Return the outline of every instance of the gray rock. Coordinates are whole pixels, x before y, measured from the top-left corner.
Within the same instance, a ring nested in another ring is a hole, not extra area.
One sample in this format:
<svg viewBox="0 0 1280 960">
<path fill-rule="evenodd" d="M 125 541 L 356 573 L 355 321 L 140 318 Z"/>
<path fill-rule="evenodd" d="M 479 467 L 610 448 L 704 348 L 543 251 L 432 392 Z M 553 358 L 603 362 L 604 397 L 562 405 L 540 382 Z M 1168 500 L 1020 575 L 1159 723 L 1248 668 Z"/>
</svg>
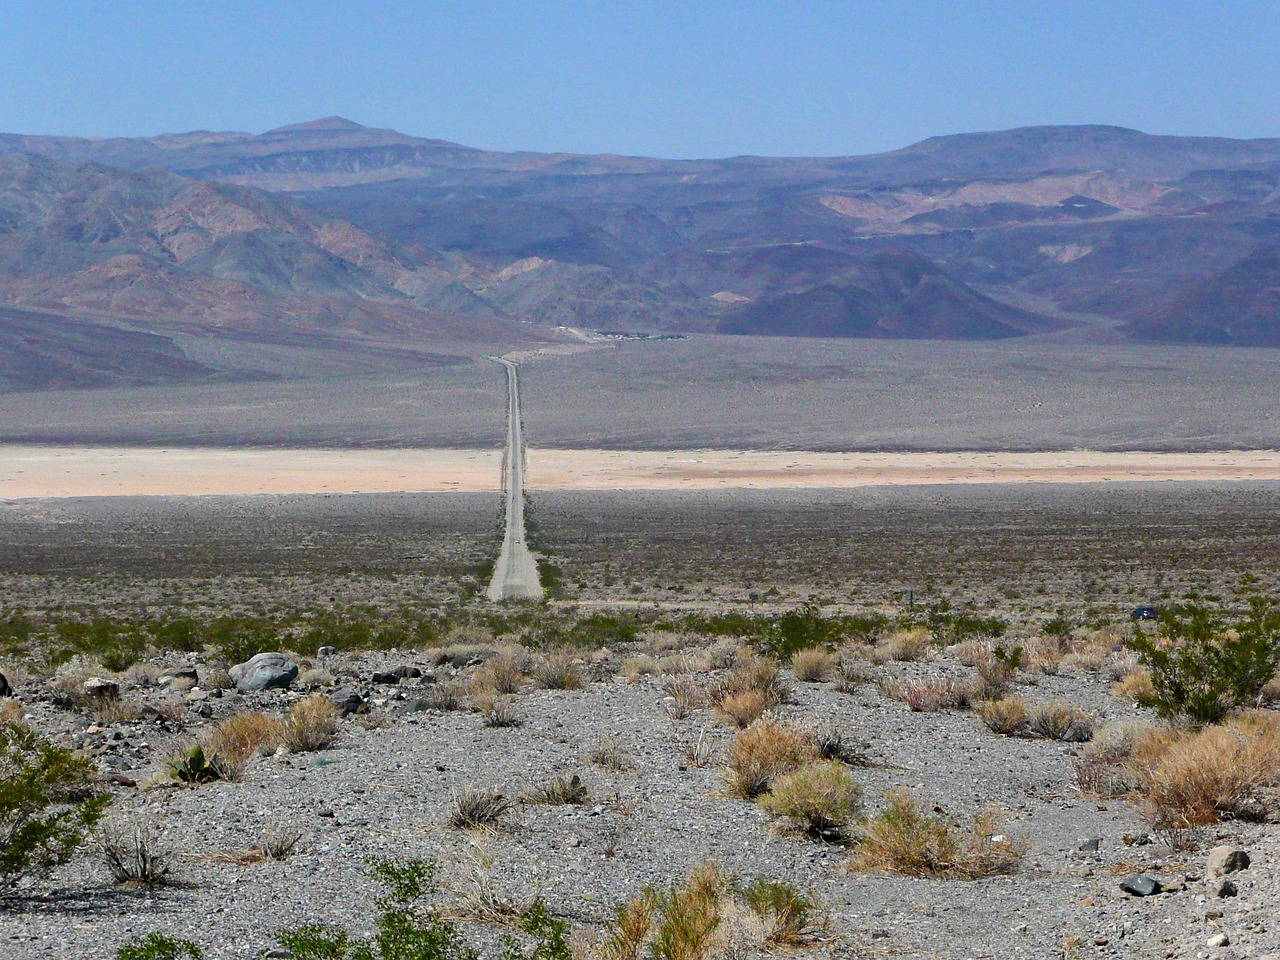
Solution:
<svg viewBox="0 0 1280 960">
<path fill-rule="evenodd" d="M 1163 888 L 1162 884 L 1156 879 L 1147 874 L 1135 874 L 1126 877 L 1119 881 L 1119 886 L 1121 890 L 1135 897 L 1145 897 L 1159 894 Z"/>
<path fill-rule="evenodd" d="M 1211 948 L 1216 948 L 1229 946 L 1231 942 L 1230 939 L 1226 933 L 1217 933 L 1208 940 L 1206 945 Z"/>
<path fill-rule="evenodd" d="M 352 687 L 341 687 L 330 693 L 330 699 L 339 709 L 344 717 L 359 711 L 364 703 L 364 699 L 357 690 Z"/>
<path fill-rule="evenodd" d="M 1078 852 L 1086 854 L 1097 854 L 1100 849 L 1101 839 L 1096 837 L 1081 839 L 1076 849 Z"/>
<path fill-rule="evenodd" d="M 1234 882 L 1229 879 L 1224 878 L 1218 880 L 1211 885 L 1210 890 L 1211 897 L 1219 898 L 1228 898 L 1237 896 L 1238 890 Z"/>
<path fill-rule="evenodd" d="M 332 646 L 322 646 L 317 649 L 317 655 L 320 657 L 326 657 L 336 655 L 336 648 Z"/>
<path fill-rule="evenodd" d="M 423 677 L 423 672 L 420 668 L 410 665 L 403 665 L 392 671 L 398 679 L 416 679 Z"/>
<path fill-rule="evenodd" d="M 383 685 L 395 685 L 399 683 L 401 678 L 395 671 L 378 671 L 373 673 L 371 679 L 373 683 Z"/>
<path fill-rule="evenodd" d="M 259 691 L 274 688 L 287 688 L 298 675 L 298 666 L 284 654 L 277 652 L 259 653 L 245 663 L 235 665 L 228 672 L 240 692 Z"/>
<path fill-rule="evenodd" d="M 1211 849 L 1208 856 L 1206 866 L 1206 876 L 1211 879 L 1237 872 L 1246 869 L 1250 866 L 1251 860 L 1248 853 L 1241 848 L 1227 845 L 1220 845 Z"/>
<path fill-rule="evenodd" d="M 94 677 L 85 681 L 82 687 L 84 694 L 91 699 L 113 699 L 119 696 L 120 689 L 118 683 L 98 677 Z"/>
<path fill-rule="evenodd" d="M 161 682 L 171 682 L 175 680 L 189 680 L 194 683 L 198 682 L 198 673 L 196 667 L 181 667 L 165 672 L 161 678 Z"/>
</svg>

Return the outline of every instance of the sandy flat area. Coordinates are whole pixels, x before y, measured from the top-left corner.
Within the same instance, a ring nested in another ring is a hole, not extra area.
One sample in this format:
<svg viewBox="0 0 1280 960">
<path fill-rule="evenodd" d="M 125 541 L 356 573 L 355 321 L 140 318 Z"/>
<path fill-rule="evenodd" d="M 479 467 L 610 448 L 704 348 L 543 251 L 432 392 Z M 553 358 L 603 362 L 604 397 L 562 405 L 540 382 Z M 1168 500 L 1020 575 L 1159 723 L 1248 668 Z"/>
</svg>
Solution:
<svg viewBox="0 0 1280 960">
<path fill-rule="evenodd" d="M 685 451 L 591 451 L 529 448 L 526 484 L 534 490 L 677 489 L 812 487 L 840 488 L 883 485 L 1064 482 L 1280 480 L 1280 450 L 1192 453 L 1110 452 L 1088 451 L 1052 452 L 845 453 L 701 450 Z"/>
<path fill-rule="evenodd" d="M 1100 452 L 1096 451 L 1021 453 L 836 453 L 713 450 L 667 451 L 569 450 L 529 448 L 527 483 L 532 490 L 617 490 L 811 487 L 818 488 L 932 484 L 1166 481 L 1280 480 L 1280 450 L 1199 453 Z M 0 446 L 0 498 L 162 495 L 222 495 L 393 492 L 494 492 L 500 489 L 501 451 L 469 449 L 397 449 L 387 450 Z"/>
</svg>

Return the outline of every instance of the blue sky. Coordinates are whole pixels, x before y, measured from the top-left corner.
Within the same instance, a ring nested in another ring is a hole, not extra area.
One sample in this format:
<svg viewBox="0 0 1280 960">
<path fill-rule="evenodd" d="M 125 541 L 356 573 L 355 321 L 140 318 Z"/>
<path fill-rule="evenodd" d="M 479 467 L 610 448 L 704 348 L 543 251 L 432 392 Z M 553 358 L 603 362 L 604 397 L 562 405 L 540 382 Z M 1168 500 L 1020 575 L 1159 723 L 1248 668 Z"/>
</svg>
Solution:
<svg viewBox="0 0 1280 960">
<path fill-rule="evenodd" d="M 132 0 L 0 0 L 0 131 L 108 136 L 204 129 L 258 130 L 335 113 L 363 123 L 490 148 L 606 152 L 682 157 L 857 154 L 895 148 L 931 135 L 1047 123 L 1108 123 L 1155 132 L 1247 137 L 1280 136 L 1280 4 L 1274 0 L 983 2 L 922 0 L 629 2 L 327 2 L 136 2 Z"/>
</svg>

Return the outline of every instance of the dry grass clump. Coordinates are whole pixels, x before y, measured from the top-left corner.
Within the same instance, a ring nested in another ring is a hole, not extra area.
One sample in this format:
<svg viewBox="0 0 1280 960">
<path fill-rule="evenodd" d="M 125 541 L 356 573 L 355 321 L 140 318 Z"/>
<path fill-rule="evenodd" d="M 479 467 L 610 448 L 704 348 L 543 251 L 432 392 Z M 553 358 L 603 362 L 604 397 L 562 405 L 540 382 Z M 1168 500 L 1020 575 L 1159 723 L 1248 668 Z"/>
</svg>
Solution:
<svg viewBox="0 0 1280 960">
<path fill-rule="evenodd" d="M 145 713 L 142 704 L 126 698 L 115 696 L 89 698 L 86 702 L 86 707 L 93 722 L 101 726 L 107 726 L 118 723 L 127 723 L 141 719 Z"/>
<path fill-rule="evenodd" d="M 1150 821 L 1157 827 L 1176 829 L 1210 824 L 1225 819 L 1256 819 L 1267 812 L 1267 793 L 1280 785 L 1280 721 L 1259 710 L 1229 718 L 1226 722 L 1196 731 L 1154 726 L 1138 737 L 1125 764 L 1134 777 L 1136 794 Z"/>
<path fill-rule="evenodd" d="M 1089 741 L 1093 736 L 1096 725 L 1094 716 L 1061 700 L 1054 700 L 1033 708 L 1026 724 L 1030 732 L 1040 737 L 1067 742 L 1080 743 Z"/>
<path fill-rule="evenodd" d="M 301 672 L 295 682 L 300 688 L 310 690 L 317 690 L 334 685 L 336 681 L 332 672 L 323 667 L 312 667 Z"/>
<path fill-rule="evenodd" d="M 539 658 L 532 669 L 532 678 L 539 688 L 551 690 L 577 690 L 585 687 L 585 681 L 571 653 L 567 651 L 554 651 Z"/>
<path fill-rule="evenodd" d="M 906 703 L 912 712 L 935 712 L 946 709 L 967 706 L 969 697 L 969 686 L 950 678 L 943 677 L 926 679 L 918 678 L 902 681 L 891 681 L 884 684 L 881 689 L 888 697 Z"/>
<path fill-rule="evenodd" d="M 885 810 L 864 821 L 862 837 L 853 861 L 854 869 L 883 870 L 908 876 L 930 876 L 948 879 L 974 879 L 1016 872 L 1026 848 L 1025 840 L 997 833 L 1000 812 L 991 809 L 975 815 L 968 831 L 961 832 L 946 820 L 927 812 L 923 804 L 904 789 L 887 792 Z"/>
<path fill-rule="evenodd" d="M 664 691 L 669 701 L 666 707 L 666 712 L 672 719 L 679 720 L 687 718 L 692 712 L 704 705 L 704 689 L 693 677 L 685 675 L 675 675 L 667 678 L 664 683 Z"/>
<path fill-rule="evenodd" d="M 588 790 L 578 774 L 574 774 L 569 777 L 555 776 L 529 789 L 523 794 L 521 799 L 529 803 L 552 805 L 582 805 L 588 800 Z"/>
<path fill-rule="evenodd" d="M 425 693 L 424 699 L 430 708 L 444 712 L 456 711 L 462 709 L 464 689 L 457 681 L 447 681 L 430 686 Z"/>
<path fill-rule="evenodd" d="M 501 792 L 490 790 L 468 788 L 455 796 L 452 802 L 448 821 L 449 825 L 457 829 L 474 829 L 495 826 L 504 813 L 510 809 L 511 803 Z"/>
<path fill-rule="evenodd" d="M 212 691 L 233 689 L 235 685 L 228 671 L 222 668 L 214 668 L 201 672 L 198 684 L 202 690 Z"/>
<path fill-rule="evenodd" d="M 640 654 L 630 658 L 623 664 L 621 672 L 626 681 L 631 684 L 637 683 L 644 677 L 657 675 L 659 671 L 659 664 L 656 658 L 646 654 Z"/>
<path fill-rule="evenodd" d="M 705 651 L 691 651 L 685 650 L 678 653 L 670 654 L 661 658 L 658 662 L 658 670 L 663 676 L 695 674 L 709 672 L 712 668 L 710 655 Z"/>
<path fill-rule="evenodd" d="M 1021 651 L 1012 654 L 993 644 L 985 644 L 975 648 L 973 655 L 973 663 L 976 673 L 971 690 L 973 700 L 998 700 L 1006 697 L 1017 673 L 1018 665 L 1022 658 Z"/>
<path fill-rule="evenodd" d="M 285 722 L 255 709 L 234 714 L 218 724 L 207 738 L 207 744 L 211 755 L 235 767 L 241 766 L 258 751 L 272 753 L 283 743 L 285 735 Z"/>
<path fill-rule="evenodd" d="M 1088 672 L 1099 672 L 1116 652 L 1123 650 L 1127 634 L 1116 628 L 1108 627 L 1100 629 L 1079 632 L 1070 649 L 1062 658 L 1062 666 L 1073 668 Z"/>
<path fill-rule="evenodd" d="M 1118 699 L 1127 699 L 1138 705 L 1150 707 L 1156 702 L 1156 691 L 1150 674 L 1145 668 L 1135 667 L 1125 674 L 1113 684 L 1110 690 L 1110 695 Z"/>
<path fill-rule="evenodd" d="M 616 737 L 608 734 L 602 734 L 588 753 L 587 759 L 592 763 L 617 772 L 624 772 L 633 770 L 636 766 L 636 762 L 631 750 Z"/>
<path fill-rule="evenodd" d="M 209 859 L 218 862 L 244 866 L 271 861 L 282 861 L 288 858 L 302 838 L 302 833 L 286 828 L 272 828 L 265 833 L 260 840 L 247 847 L 217 852 L 209 855 Z"/>
<path fill-rule="evenodd" d="M 339 709 L 329 698 L 321 694 L 313 694 L 294 704 L 284 724 L 283 744 L 291 753 L 310 752 L 325 749 L 337 738 Z"/>
<path fill-rule="evenodd" d="M 1075 781 L 1083 794 L 1101 799 L 1111 799 L 1128 793 L 1133 787 L 1133 775 L 1126 765 L 1137 743 L 1152 726 L 1140 721 L 1126 721 L 1102 726 L 1074 763 Z"/>
<path fill-rule="evenodd" d="M 767 792 L 760 796 L 759 802 L 769 812 L 789 820 L 794 828 L 807 835 L 823 839 L 833 840 L 842 838 L 849 823 L 860 811 L 862 791 L 845 764 L 837 760 L 817 760 L 773 779 Z"/>
<path fill-rule="evenodd" d="M 0 698 L 0 724 L 25 724 L 26 711 L 21 702 L 14 698 Z"/>
<path fill-rule="evenodd" d="M 1018 735 L 1025 731 L 1029 718 L 1026 702 L 1021 696 L 1007 696 L 999 699 L 979 701 L 974 704 L 974 710 L 986 725 L 994 732 L 1001 735 Z"/>
<path fill-rule="evenodd" d="M 488 690 L 500 695 L 510 695 L 518 693 L 524 679 L 521 659 L 513 655 L 504 653 L 494 657 L 477 669 L 469 683 L 473 696 L 480 692 Z"/>
<path fill-rule="evenodd" d="M 484 726 L 490 728 L 515 728 L 523 725 L 523 720 L 516 708 L 514 698 L 509 696 L 498 696 L 489 691 L 476 694 L 473 699 L 476 709 L 480 712 Z"/>
<path fill-rule="evenodd" d="M 793 653 L 790 662 L 792 670 L 799 680 L 812 683 L 825 682 L 833 673 L 837 659 L 835 653 L 819 648 L 806 648 Z"/>
<path fill-rule="evenodd" d="M 774 780 L 818 758 L 812 742 L 805 732 L 790 728 L 770 720 L 760 720 L 737 734 L 727 753 L 724 775 L 731 795 L 750 799 L 754 799 L 769 789 Z"/>
<path fill-rule="evenodd" d="M 899 629 L 890 634 L 869 652 L 874 662 L 914 662 L 926 657 L 930 650 L 932 638 L 928 629 L 921 626 L 908 629 Z"/>
<path fill-rule="evenodd" d="M 1056 675 L 1060 670 L 1063 660 L 1072 647 L 1071 638 L 1061 635 L 1043 635 L 1031 639 L 1025 645 L 1025 666 L 1028 671 L 1046 675 Z"/>
<path fill-rule="evenodd" d="M 847 694 L 855 692 L 860 685 L 874 682 L 876 675 L 871 665 L 863 657 L 848 653 L 843 653 L 838 658 L 834 666 L 835 678 L 834 688 L 838 692 Z"/>
<path fill-rule="evenodd" d="M 161 848 L 153 831 L 144 824 L 137 823 L 127 826 L 120 823 L 109 823 L 98 830 L 94 838 L 108 869 L 116 883 L 150 887 L 164 886 L 172 882 L 170 857 Z"/>
<path fill-rule="evenodd" d="M 708 685 L 707 696 L 721 714 L 741 728 L 748 726 L 765 713 L 789 701 L 790 693 L 775 661 L 770 658 L 750 656 L 741 661 L 724 676 L 716 679 Z"/>
</svg>

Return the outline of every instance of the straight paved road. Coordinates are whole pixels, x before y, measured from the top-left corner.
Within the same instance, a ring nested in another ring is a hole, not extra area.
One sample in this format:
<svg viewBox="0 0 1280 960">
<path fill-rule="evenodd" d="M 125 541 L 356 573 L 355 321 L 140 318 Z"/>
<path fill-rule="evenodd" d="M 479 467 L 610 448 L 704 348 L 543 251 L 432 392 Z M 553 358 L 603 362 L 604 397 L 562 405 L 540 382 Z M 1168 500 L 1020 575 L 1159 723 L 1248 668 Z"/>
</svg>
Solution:
<svg viewBox="0 0 1280 960">
<path fill-rule="evenodd" d="M 508 433 L 504 472 L 504 486 L 506 494 L 506 520 L 504 538 L 487 593 L 491 600 L 514 598 L 540 598 L 543 594 L 536 563 L 527 546 L 524 519 L 524 446 L 520 408 L 518 369 L 515 363 L 499 358 L 506 371 L 508 384 Z"/>
</svg>

